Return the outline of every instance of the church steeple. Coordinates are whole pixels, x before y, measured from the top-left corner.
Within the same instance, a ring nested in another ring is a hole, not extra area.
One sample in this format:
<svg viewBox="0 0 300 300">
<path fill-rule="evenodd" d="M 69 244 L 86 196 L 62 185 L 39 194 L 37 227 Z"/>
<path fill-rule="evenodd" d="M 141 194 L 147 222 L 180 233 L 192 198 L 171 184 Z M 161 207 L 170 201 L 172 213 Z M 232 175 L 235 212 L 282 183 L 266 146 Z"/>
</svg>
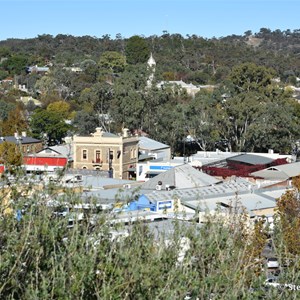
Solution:
<svg viewBox="0 0 300 300">
<path fill-rule="evenodd" d="M 149 89 L 152 85 L 152 82 L 154 78 L 155 69 L 156 63 L 153 57 L 152 52 L 150 56 L 150 57 L 147 62 L 148 68 L 149 70 L 150 68 L 151 73 L 148 78 L 147 82 L 147 86 Z"/>
<path fill-rule="evenodd" d="M 156 63 L 153 57 L 152 52 L 151 53 L 150 57 L 147 62 L 148 66 L 152 68 L 156 66 Z"/>
</svg>

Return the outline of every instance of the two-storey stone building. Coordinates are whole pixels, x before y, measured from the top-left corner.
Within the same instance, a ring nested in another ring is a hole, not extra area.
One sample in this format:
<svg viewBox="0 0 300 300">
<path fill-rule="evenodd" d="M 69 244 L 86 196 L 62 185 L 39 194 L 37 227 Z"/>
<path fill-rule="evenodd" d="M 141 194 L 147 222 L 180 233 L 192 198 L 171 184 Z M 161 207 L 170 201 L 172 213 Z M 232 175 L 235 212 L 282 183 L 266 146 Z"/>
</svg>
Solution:
<svg viewBox="0 0 300 300">
<path fill-rule="evenodd" d="M 111 178 L 115 178 L 130 179 L 134 173 L 138 159 L 138 145 L 139 139 L 135 136 L 130 136 L 127 129 L 123 129 L 123 134 L 117 135 L 103 131 L 102 128 L 96 128 L 96 132 L 88 136 L 74 136 L 73 140 L 74 154 L 74 168 L 80 169 L 97 170 L 104 170 L 109 172 Z"/>
</svg>

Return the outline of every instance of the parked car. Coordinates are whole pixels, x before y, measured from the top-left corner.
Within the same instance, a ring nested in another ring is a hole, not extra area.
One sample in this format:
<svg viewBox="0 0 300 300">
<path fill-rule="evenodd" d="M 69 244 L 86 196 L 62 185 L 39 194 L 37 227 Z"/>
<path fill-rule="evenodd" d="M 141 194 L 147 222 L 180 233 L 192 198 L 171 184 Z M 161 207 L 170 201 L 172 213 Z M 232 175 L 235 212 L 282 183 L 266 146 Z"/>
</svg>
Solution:
<svg viewBox="0 0 300 300">
<path fill-rule="evenodd" d="M 279 267 L 279 263 L 277 258 L 275 258 L 271 257 L 273 258 L 268 258 L 267 261 L 267 268 L 277 268 Z"/>
</svg>

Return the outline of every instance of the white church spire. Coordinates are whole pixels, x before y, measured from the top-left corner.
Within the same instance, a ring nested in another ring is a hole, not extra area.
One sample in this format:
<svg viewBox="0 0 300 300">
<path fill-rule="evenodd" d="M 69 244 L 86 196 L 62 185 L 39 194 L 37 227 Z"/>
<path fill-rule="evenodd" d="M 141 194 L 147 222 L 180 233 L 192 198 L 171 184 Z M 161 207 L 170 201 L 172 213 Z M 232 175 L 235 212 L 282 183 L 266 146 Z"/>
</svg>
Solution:
<svg viewBox="0 0 300 300">
<path fill-rule="evenodd" d="M 147 62 L 148 68 L 152 69 L 151 70 L 151 73 L 147 81 L 147 87 L 151 87 L 153 79 L 154 79 L 154 76 L 156 63 L 153 57 L 152 52 L 151 53 L 150 57 Z"/>
<path fill-rule="evenodd" d="M 149 58 L 147 63 L 149 67 L 153 68 L 154 66 L 155 68 L 156 63 L 153 57 L 152 52 L 151 53 L 150 58 Z"/>
</svg>

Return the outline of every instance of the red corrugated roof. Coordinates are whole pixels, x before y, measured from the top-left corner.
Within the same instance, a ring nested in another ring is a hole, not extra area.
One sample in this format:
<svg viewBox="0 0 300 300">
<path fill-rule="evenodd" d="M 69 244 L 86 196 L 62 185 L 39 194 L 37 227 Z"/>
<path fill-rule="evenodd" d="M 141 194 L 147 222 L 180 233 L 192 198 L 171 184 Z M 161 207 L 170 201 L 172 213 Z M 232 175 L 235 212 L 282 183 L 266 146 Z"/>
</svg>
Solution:
<svg viewBox="0 0 300 300">
<path fill-rule="evenodd" d="M 58 166 L 66 166 L 67 164 L 67 158 L 63 157 L 47 157 L 35 156 L 27 156 L 23 158 L 23 164 L 26 165 L 39 165 Z"/>
</svg>

